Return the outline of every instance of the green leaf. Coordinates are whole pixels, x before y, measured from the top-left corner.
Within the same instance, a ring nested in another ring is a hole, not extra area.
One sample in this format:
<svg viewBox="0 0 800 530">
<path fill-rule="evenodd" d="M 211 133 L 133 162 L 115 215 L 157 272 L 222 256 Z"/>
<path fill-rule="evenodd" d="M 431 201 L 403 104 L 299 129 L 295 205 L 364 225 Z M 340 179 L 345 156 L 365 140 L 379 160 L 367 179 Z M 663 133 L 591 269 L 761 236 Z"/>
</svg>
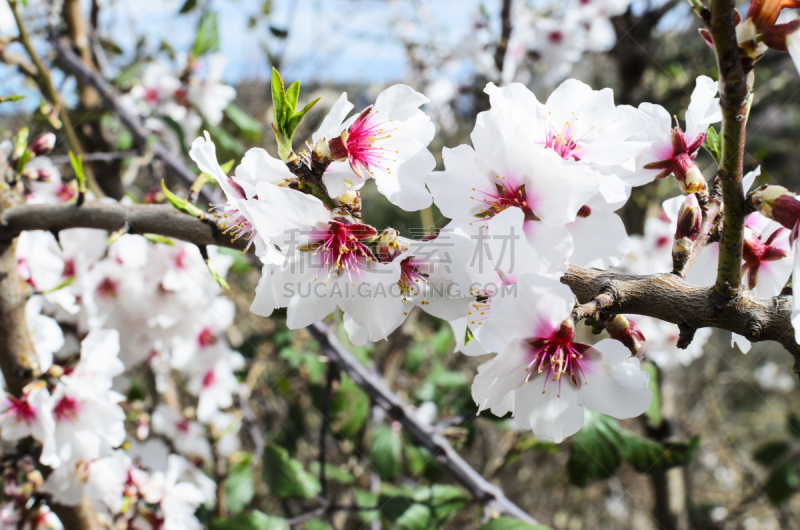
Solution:
<svg viewBox="0 0 800 530">
<path fill-rule="evenodd" d="M 722 147 L 722 141 L 721 137 L 713 126 L 710 126 L 707 131 L 705 141 L 703 146 L 708 153 L 713 157 L 717 164 L 720 163 Z"/>
<path fill-rule="evenodd" d="M 790 444 L 786 441 L 782 440 L 770 441 L 759 446 L 755 451 L 753 456 L 754 460 L 765 466 L 770 466 L 786 455 L 790 448 Z"/>
<path fill-rule="evenodd" d="M 170 238 L 157 234 L 151 234 L 143 234 L 143 237 L 147 240 L 153 243 L 162 244 L 170 246 L 174 246 L 175 245 L 174 241 Z"/>
<path fill-rule="evenodd" d="M 502 516 L 504 517 L 499 517 L 482 526 L 479 530 L 549 530 L 549 527 L 531 524 L 508 516 Z"/>
<path fill-rule="evenodd" d="M 205 260 L 208 270 L 212 277 L 221 288 L 225 290 L 229 290 L 230 289 L 229 285 L 225 279 L 216 271 L 211 262 L 209 258 Z"/>
<path fill-rule="evenodd" d="M 207 11 L 202 14 L 198 23 L 198 27 L 194 45 L 193 44 L 192 53 L 194 57 L 199 57 L 209 52 L 214 52 L 219 51 L 218 17 L 216 11 Z"/>
<path fill-rule="evenodd" d="M 790 498 L 797 490 L 800 479 L 797 474 L 795 464 L 791 462 L 785 462 L 772 471 L 769 476 L 766 483 L 766 490 L 767 496 L 772 503 L 776 505 L 781 504 Z"/>
<path fill-rule="evenodd" d="M 273 66 L 271 81 L 271 86 L 273 109 L 273 120 L 276 126 L 282 130 L 284 112 L 284 103 L 286 99 L 284 85 L 282 78 L 277 70 Z"/>
<path fill-rule="evenodd" d="M 313 499 L 320 491 L 320 486 L 316 478 L 304 470 L 300 462 L 290 457 L 285 449 L 274 444 L 269 444 L 265 450 L 263 461 L 263 476 L 270 489 L 275 495 L 285 498 Z"/>
<path fill-rule="evenodd" d="M 234 126 L 241 137 L 251 141 L 256 141 L 261 138 L 263 129 L 261 124 L 238 106 L 232 103 L 224 109 L 224 115 Z"/>
<path fill-rule="evenodd" d="M 251 456 L 247 453 L 239 453 L 243 456 L 230 464 L 228 471 L 228 475 L 225 481 L 225 497 L 228 509 L 230 513 L 235 514 L 240 512 L 250 503 L 255 494 L 253 475 L 251 467 Z"/>
<path fill-rule="evenodd" d="M 642 473 L 656 473 L 675 467 L 686 466 L 692 459 L 700 445 L 700 437 L 696 436 L 690 442 L 661 443 L 644 439 L 629 431 L 622 431 L 625 440 L 624 451 L 624 458 L 638 471 Z"/>
<path fill-rule="evenodd" d="M 218 519 L 211 522 L 210 526 L 210 530 L 289 530 L 289 526 L 283 518 L 267 515 L 259 511 L 255 511 L 250 513 L 241 513 L 224 520 Z"/>
<path fill-rule="evenodd" d="M 31 150 L 27 148 L 25 148 L 22 155 L 17 162 L 16 172 L 21 174 L 28 162 L 32 158 L 33 154 Z"/>
<path fill-rule="evenodd" d="M 295 112 L 296 107 L 299 96 L 300 83 L 296 82 L 290 85 L 289 89 L 285 91 L 283 79 L 274 67 L 272 71 L 271 85 L 273 108 L 273 128 L 278 146 L 279 155 L 284 162 L 288 161 L 292 152 L 292 141 L 295 130 L 307 112 L 318 102 L 319 98 L 309 103 L 299 112 Z"/>
<path fill-rule="evenodd" d="M 299 81 L 296 81 L 290 85 L 285 94 L 286 98 L 285 103 L 286 103 L 285 112 L 287 112 L 284 118 L 284 123 L 293 116 L 297 103 L 299 97 L 300 83 Z"/>
<path fill-rule="evenodd" d="M 71 165 L 78 183 L 79 193 L 84 195 L 86 192 L 86 179 L 83 168 L 82 161 L 80 156 L 77 156 L 70 150 L 69 155 Z"/>
<path fill-rule="evenodd" d="M 205 215 L 201 210 L 194 205 L 176 195 L 167 188 L 163 178 L 162 180 L 162 189 L 168 201 L 173 207 L 182 212 L 196 217 L 201 218 Z"/>
<path fill-rule="evenodd" d="M 426 530 L 435 527 L 439 525 L 431 525 L 431 516 L 432 518 L 431 508 L 425 505 L 416 503 L 407 508 L 400 517 L 395 520 L 397 527 L 410 530 Z"/>
<path fill-rule="evenodd" d="M 350 472 L 345 470 L 341 467 L 330 464 L 326 464 L 325 468 L 327 480 L 335 482 L 344 485 L 349 485 L 355 482 L 355 477 Z M 319 471 L 319 461 L 312 461 L 309 466 L 309 470 L 313 475 L 318 475 Z"/>
<path fill-rule="evenodd" d="M 608 478 L 614 474 L 622 463 L 624 446 L 624 439 L 615 420 L 606 416 L 586 410 L 583 428 L 573 438 L 567 468 L 571 483 L 584 488 L 591 480 Z"/>
<path fill-rule="evenodd" d="M 13 158 L 20 158 L 24 152 L 27 148 L 29 133 L 28 127 L 22 127 L 18 132 L 14 140 L 13 151 Z"/>
<path fill-rule="evenodd" d="M 306 522 L 305 530 L 333 530 L 330 524 L 326 522 L 319 519 L 314 519 Z"/>
<path fill-rule="evenodd" d="M 370 461 L 372 465 L 384 480 L 392 481 L 398 475 L 400 468 L 400 458 L 402 447 L 399 437 L 395 435 L 391 428 L 385 425 L 380 425 L 375 430 L 373 439 L 370 448 Z"/>
<path fill-rule="evenodd" d="M 302 120 L 310 109 L 321 99 L 317 98 L 304 106 L 302 110 L 294 114 L 289 121 L 287 128 L 289 135 L 293 137 L 297 127 Z"/>
<path fill-rule="evenodd" d="M 431 341 L 431 345 L 436 356 L 442 356 L 451 353 L 453 348 L 453 334 L 449 326 L 445 326 L 435 334 Z"/>
<path fill-rule="evenodd" d="M 6 96 L 0 96 L 0 103 L 13 102 L 19 101 L 25 98 L 25 96 L 23 95 L 10 95 Z"/>
<path fill-rule="evenodd" d="M 795 438 L 800 438 L 800 416 L 794 413 L 790 413 L 787 419 L 787 428 L 791 436 Z"/>
<path fill-rule="evenodd" d="M 369 399 L 365 392 L 346 375 L 342 375 L 338 391 L 331 401 L 330 417 L 332 431 L 346 438 L 351 439 L 361 430 L 369 413 Z"/>
</svg>

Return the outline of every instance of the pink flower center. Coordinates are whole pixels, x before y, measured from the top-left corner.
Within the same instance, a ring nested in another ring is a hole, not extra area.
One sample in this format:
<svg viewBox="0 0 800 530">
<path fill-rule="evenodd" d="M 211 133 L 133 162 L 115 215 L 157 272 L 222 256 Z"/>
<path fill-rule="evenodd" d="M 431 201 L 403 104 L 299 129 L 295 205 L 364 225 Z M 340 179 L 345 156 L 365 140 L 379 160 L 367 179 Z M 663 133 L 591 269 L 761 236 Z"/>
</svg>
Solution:
<svg viewBox="0 0 800 530">
<path fill-rule="evenodd" d="M 228 203 L 215 205 L 210 204 L 211 208 L 209 210 L 216 219 L 218 224 L 223 230 L 223 234 L 229 234 L 233 237 L 232 242 L 235 240 L 247 235 L 248 243 L 244 251 L 247 252 L 253 242 L 256 231 L 253 226 L 237 208 Z M 240 199 L 247 198 L 243 188 L 230 177 L 228 182 Z M 251 198 L 257 199 L 259 197 L 255 196 Z"/>
<path fill-rule="evenodd" d="M 69 396 L 66 396 L 60 399 L 53 409 L 53 414 L 57 422 L 58 421 L 65 421 L 63 420 L 73 421 L 77 418 L 81 408 L 80 403 L 75 399 Z"/>
<path fill-rule="evenodd" d="M 373 259 L 372 251 L 359 240 L 376 235 L 374 228 L 360 224 L 353 224 L 347 225 L 337 221 L 330 221 L 328 231 L 320 233 L 318 242 L 311 245 L 315 248 L 313 256 L 321 255 L 321 263 L 319 269 L 326 272 L 326 284 L 331 273 L 341 271 L 346 273 L 352 282 L 352 273 L 355 272 L 360 277 L 361 267 Z"/>
<path fill-rule="evenodd" d="M 29 403 L 26 396 L 20 399 L 9 396 L 9 400 L 10 404 L 9 411 L 12 416 L 18 423 L 23 422 L 29 425 L 35 421 L 36 417 L 36 411 Z"/>
<path fill-rule="evenodd" d="M 528 202 L 524 184 L 520 186 L 515 185 L 504 177 L 495 176 L 495 189 L 491 192 L 480 191 L 475 188 L 472 190 L 478 193 L 470 198 L 484 203 L 485 208 L 481 210 L 477 217 L 489 219 L 501 212 L 510 207 L 517 207 L 521 209 L 525 215 L 525 221 L 539 220 L 532 210 Z"/>
<path fill-rule="evenodd" d="M 203 378 L 202 383 L 204 389 L 213 386 L 216 380 L 216 377 L 213 369 L 206 372 Z"/>
<path fill-rule="evenodd" d="M 188 433 L 190 429 L 190 421 L 185 419 L 180 421 L 176 422 L 175 426 L 177 431 L 182 432 L 180 433 L 188 434 Z"/>
<path fill-rule="evenodd" d="M 373 176 L 376 169 L 389 173 L 391 169 L 387 166 L 387 162 L 394 161 L 394 156 L 397 152 L 375 144 L 383 140 L 391 138 L 390 132 L 398 128 L 389 128 L 388 123 L 379 121 L 375 113 L 371 107 L 365 110 L 353 123 L 347 133 L 345 143 L 349 160 L 351 165 L 358 176 L 364 178 L 361 169 L 365 170 Z"/>
<path fill-rule="evenodd" d="M 147 86 L 144 90 L 144 98 L 149 104 L 154 106 L 158 104 L 159 98 L 159 94 L 157 90 L 153 88 L 147 88 Z"/>
<path fill-rule="evenodd" d="M 62 270 L 62 278 L 71 278 L 75 276 L 75 262 L 71 259 L 64 259 L 64 266 Z"/>
<path fill-rule="evenodd" d="M 209 328 L 207 327 L 202 329 L 197 338 L 197 342 L 199 346 L 204 347 L 210 346 L 216 343 L 218 339 L 217 335 Z"/>
<path fill-rule="evenodd" d="M 545 373 L 543 389 L 544 394 L 546 385 L 549 380 L 557 381 L 560 395 L 562 378 L 565 374 L 570 384 L 575 384 L 578 388 L 585 383 L 585 353 L 589 346 L 581 343 L 573 342 L 574 336 L 574 326 L 565 322 L 557 331 L 553 332 L 549 338 L 537 338 L 529 341 L 531 359 L 526 369 L 528 373 L 525 381 L 528 382 L 535 372 L 539 374 Z"/>
<path fill-rule="evenodd" d="M 420 282 L 427 283 L 427 278 L 419 271 L 421 264 L 415 264 L 412 262 L 412 258 L 406 258 L 400 263 L 401 274 L 399 282 L 402 293 L 407 296 L 412 296 L 418 294 L 420 290 L 419 286 L 417 284 Z M 428 303 L 423 301 L 423 304 Z"/>
<path fill-rule="evenodd" d="M 562 159 L 580 161 L 579 152 L 579 147 L 572 132 L 570 123 L 567 122 L 558 133 L 555 128 L 550 128 L 543 143 L 544 147 L 549 148 L 556 152 Z"/>
<path fill-rule="evenodd" d="M 117 296 L 118 291 L 118 287 L 117 283 L 113 280 L 109 278 L 106 278 L 101 281 L 96 290 L 97 295 L 102 298 L 113 298 Z"/>
</svg>

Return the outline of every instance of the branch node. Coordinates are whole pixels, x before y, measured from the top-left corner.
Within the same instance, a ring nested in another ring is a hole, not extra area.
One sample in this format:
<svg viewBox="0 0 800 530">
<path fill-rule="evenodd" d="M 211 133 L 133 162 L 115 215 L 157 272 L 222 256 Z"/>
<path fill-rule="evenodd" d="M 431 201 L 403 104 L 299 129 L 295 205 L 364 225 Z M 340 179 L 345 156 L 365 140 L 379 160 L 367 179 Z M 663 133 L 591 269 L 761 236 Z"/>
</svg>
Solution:
<svg viewBox="0 0 800 530">
<path fill-rule="evenodd" d="M 680 331 L 677 346 L 680 349 L 686 349 L 690 345 L 693 340 L 696 330 L 695 328 L 686 323 L 682 323 L 678 325 Z"/>
</svg>

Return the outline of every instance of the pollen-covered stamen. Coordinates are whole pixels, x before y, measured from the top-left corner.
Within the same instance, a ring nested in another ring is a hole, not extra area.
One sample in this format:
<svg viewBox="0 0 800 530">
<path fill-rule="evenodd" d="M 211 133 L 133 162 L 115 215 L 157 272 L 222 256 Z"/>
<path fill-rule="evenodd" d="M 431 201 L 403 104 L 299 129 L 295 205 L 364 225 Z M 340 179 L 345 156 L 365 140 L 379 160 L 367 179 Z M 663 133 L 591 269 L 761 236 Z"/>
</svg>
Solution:
<svg viewBox="0 0 800 530">
<path fill-rule="evenodd" d="M 398 283 L 404 297 L 415 296 L 419 294 L 420 290 L 420 286 L 428 283 L 426 276 L 420 271 L 424 264 L 415 261 L 414 258 L 405 258 L 400 265 L 401 275 Z M 423 301 L 422 304 L 428 304 Z"/>
<path fill-rule="evenodd" d="M 248 242 L 244 252 L 248 251 L 254 240 L 257 232 L 253 226 L 239 210 L 239 209 L 229 203 L 215 205 L 211 203 L 208 211 L 215 217 L 218 226 L 223 229 L 223 234 L 230 234 L 233 241 L 247 235 Z M 229 178 L 228 183 L 239 199 L 245 199 L 246 195 L 242 187 L 233 179 Z M 255 196 L 252 198 L 256 199 L 259 197 Z"/>
<path fill-rule="evenodd" d="M 392 120 L 382 122 L 371 106 L 361 113 L 348 130 L 341 136 L 351 166 L 356 174 L 361 178 L 365 178 L 363 170 L 374 176 L 376 170 L 391 174 L 390 162 L 395 162 L 398 151 L 381 146 L 381 140 L 389 139 L 397 128 L 391 125 Z"/>
<path fill-rule="evenodd" d="M 324 272 L 326 284 L 332 273 L 345 272 L 353 285 L 353 272 L 361 279 L 361 268 L 369 261 L 373 260 L 374 256 L 368 247 L 360 240 L 377 235 L 375 229 L 369 226 L 361 224 L 347 224 L 337 221 L 329 221 L 329 231 L 320 233 L 320 238 L 310 245 L 315 249 L 313 255 L 321 255 L 319 270 L 314 280 L 318 277 L 320 272 Z"/>
<path fill-rule="evenodd" d="M 568 120 L 559 133 L 553 126 L 548 130 L 544 141 L 542 145 L 547 148 L 554 150 L 562 159 L 580 161 L 580 151 L 578 143 L 572 131 L 572 126 Z"/>
<path fill-rule="evenodd" d="M 525 380 L 526 384 L 535 375 L 544 373 L 543 394 L 549 380 L 558 381 L 558 394 L 560 398 L 562 377 L 566 378 L 570 385 L 574 384 L 579 388 L 586 383 L 585 371 L 582 365 L 585 363 L 585 353 L 590 347 L 584 344 L 573 342 L 574 336 L 574 324 L 568 319 L 549 337 L 530 340 L 530 361 L 526 369 L 528 373 Z"/>
<path fill-rule="evenodd" d="M 495 189 L 490 192 L 483 191 L 473 188 L 474 195 L 469 198 L 480 201 L 486 206 L 480 210 L 476 217 L 488 219 L 511 207 L 517 207 L 521 209 L 525 215 L 525 221 L 539 220 L 529 204 L 524 184 L 519 186 L 515 185 L 509 180 L 496 174 L 495 179 Z"/>
<path fill-rule="evenodd" d="M 26 395 L 19 399 L 17 399 L 10 395 L 8 396 L 9 404 L 9 412 L 16 422 L 21 423 L 23 422 L 29 425 L 36 420 L 36 411 L 29 403 Z"/>
<path fill-rule="evenodd" d="M 495 294 L 495 289 L 481 289 L 476 287 L 470 286 L 470 297 L 474 299 L 470 304 L 468 314 L 468 321 L 470 326 L 481 325 L 488 319 L 491 306 L 491 301 Z"/>
</svg>

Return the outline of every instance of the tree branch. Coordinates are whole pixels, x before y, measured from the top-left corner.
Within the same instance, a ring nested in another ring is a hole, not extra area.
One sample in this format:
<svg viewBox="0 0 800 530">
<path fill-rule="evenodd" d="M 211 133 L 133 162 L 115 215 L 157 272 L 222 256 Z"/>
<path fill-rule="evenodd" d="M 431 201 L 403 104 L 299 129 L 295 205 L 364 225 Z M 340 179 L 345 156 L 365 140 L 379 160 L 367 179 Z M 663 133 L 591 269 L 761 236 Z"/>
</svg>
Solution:
<svg viewBox="0 0 800 530">
<path fill-rule="evenodd" d="M 511 516 L 536 525 L 536 521 L 507 498 L 500 488 L 488 482 L 453 449 L 442 435 L 437 433 L 434 427 L 422 423 L 417 419 L 409 406 L 387 388 L 378 375 L 371 372 L 357 361 L 346 349 L 342 347 L 327 327 L 319 322 L 307 328 L 327 356 L 378 404 L 383 408 L 392 419 L 399 422 L 412 438 L 429 450 L 436 460 L 446 468 L 461 485 L 468 489 L 474 497 L 500 514 Z"/>
<path fill-rule="evenodd" d="M 724 206 L 723 225 L 716 285 L 717 294 L 732 299 L 740 290 L 742 252 L 746 211 L 742 187 L 743 163 L 746 119 L 749 89 L 748 82 L 740 57 L 735 28 L 735 0 L 713 0 L 711 8 L 710 31 L 714 43 L 719 73 L 720 102 L 722 110 L 722 152 L 717 176 L 721 183 Z"/>
<path fill-rule="evenodd" d="M 134 144 L 138 149 L 147 145 L 149 133 L 144 127 L 139 117 L 132 115 L 126 111 L 116 94 L 114 87 L 109 83 L 98 73 L 87 68 L 81 59 L 60 42 L 55 36 L 51 40 L 56 53 L 59 63 L 65 71 L 91 86 L 99 93 L 104 107 L 119 118 L 132 135 Z M 152 151 L 154 156 L 162 162 L 170 171 L 188 187 L 192 185 L 196 177 L 177 156 L 172 153 L 161 142 L 154 142 L 148 146 Z M 206 188 L 199 193 L 203 204 L 220 202 Z"/>
</svg>

